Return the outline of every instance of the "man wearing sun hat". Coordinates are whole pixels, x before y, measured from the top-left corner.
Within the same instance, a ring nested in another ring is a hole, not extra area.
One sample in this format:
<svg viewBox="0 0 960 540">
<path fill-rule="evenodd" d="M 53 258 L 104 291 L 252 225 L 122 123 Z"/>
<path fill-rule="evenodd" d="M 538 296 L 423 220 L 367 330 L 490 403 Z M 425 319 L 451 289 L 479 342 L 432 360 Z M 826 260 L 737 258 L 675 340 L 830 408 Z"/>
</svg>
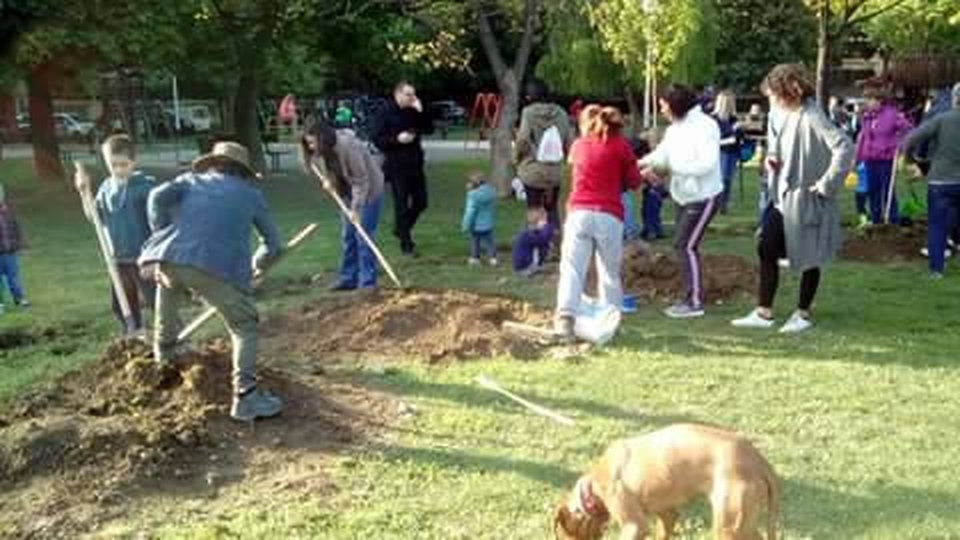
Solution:
<svg viewBox="0 0 960 540">
<path fill-rule="evenodd" d="M 152 234 L 145 244 L 138 262 L 158 283 L 154 349 L 156 360 L 161 363 L 172 362 L 176 351 L 177 337 L 183 326 L 179 313 L 179 306 L 186 302 L 191 291 L 205 300 L 223 319 L 232 338 L 233 350 L 233 398 L 231 416 L 238 420 L 248 421 L 278 415 L 282 408 L 282 400 L 257 387 L 255 372 L 258 316 L 251 285 L 252 275 L 277 257 L 282 249 L 279 234 L 256 182 L 260 177 L 250 164 L 247 148 L 233 142 L 218 142 L 210 153 L 199 157 L 193 162 L 191 171 L 152 191 L 148 200 L 148 214 Z M 255 257 L 251 257 L 249 237 L 251 228 L 255 228 L 262 241 Z"/>
</svg>

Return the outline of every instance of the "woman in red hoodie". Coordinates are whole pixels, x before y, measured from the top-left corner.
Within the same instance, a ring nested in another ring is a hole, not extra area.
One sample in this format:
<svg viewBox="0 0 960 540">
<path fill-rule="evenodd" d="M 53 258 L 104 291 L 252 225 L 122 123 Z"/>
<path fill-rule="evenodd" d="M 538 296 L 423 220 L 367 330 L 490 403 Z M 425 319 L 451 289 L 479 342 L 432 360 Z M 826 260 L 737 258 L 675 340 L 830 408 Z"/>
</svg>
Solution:
<svg viewBox="0 0 960 540">
<path fill-rule="evenodd" d="M 622 289 L 620 275 L 623 251 L 622 243 L 624 210 L 621 195 L 626 190 L 639 188 L 641 179 L 631 147 L 622 135 L 623 119 L 617 108 L 589 105 L 580 113 L 579 126 L 582 137 L 573 144 L 568 158 L 572 166 L 573 183 L 567 206 L 567 218 L 564 226 L 557 300 L 556 332 L 565 339 L 573 339 L 574 320 L 578 311 L 588 264 L 596 252 L 600 300 L 618 307 L 622 306 Z"/>
</svg>

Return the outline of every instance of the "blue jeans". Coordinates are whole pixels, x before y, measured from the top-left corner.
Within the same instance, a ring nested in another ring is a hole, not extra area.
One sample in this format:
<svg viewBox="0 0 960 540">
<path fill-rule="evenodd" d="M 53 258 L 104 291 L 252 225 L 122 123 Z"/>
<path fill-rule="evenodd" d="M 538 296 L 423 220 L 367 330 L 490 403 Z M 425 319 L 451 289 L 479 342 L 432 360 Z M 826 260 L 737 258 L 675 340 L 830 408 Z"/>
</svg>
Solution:
<svg viewBox="0 0 960 540">
<path fill-rule="evenodd" d="M 628 190 L 622 193 L 621 199 L 624 209 L 624 238 L 629 239 L 635 238 L 641 234 L 640 229 L 635 218 L 636 211 L 633 191 Z"/>
<path fill-rule="evenodd" d="M 720 200 L 720 212 L 726 213 L 730 196 L 733 180 L 739 160 L 739 152 L 734 153 L 721 151 L 720 156 L 720 160 L 722 179 L 724 188 Z"/>
<path fill-rule="evenodd" d="M 478 259 L 485 253 L 488 258 L 493 259 L 497 256 L 493 233 L 491 229 L 490 231 L 474 231 L 470 233 L 471 238 L 470 255 L 471 258 Z"/>
<path fill-rule="evenodd" d="M 947 246 L 947 239 L 960 222 L 960 185 L 956 184 L 943 185 L 931 184 L 928 188 L 928 236 L 929 268 L 932 273 L 940 273 L 944 272 L 945 262 L 944 253 Z"/>
<path fill-rule="evenodd" d="M 341 238 L 342 246 L 342 253 L 339 274 L 339 285 L 350 288 L 376 286 L 377 280 L 377 261 L 373 252 L 357 233 L 356 229 L 350 221 L 343 217 Z M 370 238 L 374 240 L 379 221 L 384 199 L 381 195 L 361 208 L 359 217 L 361 225 Z"/>
<path fill-rule="evenodd" d="M 16 254 L 0 254 L 0 282 L 5 281 L 15 303 L 18 304 L 22 301 L 24 296 L 20 282 L 18 259 Z"/>
<path fill-rule="evenodd" d="M 663 201 L 663 192 L 655 188 L 649 187 L 645 187 L 642 192 L 642 215 L 643 225 L 642 236 L 647 239 L 656 238 L 662 238 L 664 235 L 661 216 L 661 212 Z"/>
<path fill-rule="evenodd" d="M 871 220 L 873 224 L 882 224 L 888 201 L 887 200 L 893 166 L 893 160 L 865 160 L 867 178 Z M 897 197 L 895 191 L 892 198 L 890 218 L 890 223 L 895 224 L 899 222 Z"/>
</svg>

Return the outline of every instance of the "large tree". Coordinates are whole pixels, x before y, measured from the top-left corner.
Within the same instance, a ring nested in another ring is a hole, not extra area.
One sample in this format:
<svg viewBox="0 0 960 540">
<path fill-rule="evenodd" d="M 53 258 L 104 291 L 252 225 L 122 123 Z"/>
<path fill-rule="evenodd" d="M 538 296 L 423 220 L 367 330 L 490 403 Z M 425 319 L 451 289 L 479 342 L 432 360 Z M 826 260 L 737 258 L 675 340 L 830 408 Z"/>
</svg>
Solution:
<svg viewBox="0 0 960 540">
<path fill-rule="evenodd" d="M 776 64 L 787 62 L 807 62 L 815 59 L 816 49 L 815 37 L 817 29 L 815 16 L 802 0 L 717 0 L 719 26 L 720 30 L 717 49 L 717 83 L 725 87 L 729 87 L 742 91 L 755 91 L 763 76 Z"/>
<path fill-rule="evenodd" d="M 878 16 L 864 25 L 864 31 L 868 38 L 887 55 L 932 54 L 960 54 L 960 0 L 907 0 Z"/>
</svg>

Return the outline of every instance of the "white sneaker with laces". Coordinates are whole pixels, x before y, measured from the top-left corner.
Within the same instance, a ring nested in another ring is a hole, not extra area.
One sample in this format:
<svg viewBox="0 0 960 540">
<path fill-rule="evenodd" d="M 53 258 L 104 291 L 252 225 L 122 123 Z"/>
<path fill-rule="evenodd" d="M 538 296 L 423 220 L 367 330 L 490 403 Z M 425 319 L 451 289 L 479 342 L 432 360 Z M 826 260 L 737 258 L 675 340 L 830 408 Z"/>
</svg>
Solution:
<svg viewBox="0 0 960 540">
<path fill-rule="evenodd" d="M 481 264 L 481 262 L 479 258 L 474 258 L 472 257 L 468 259 L 468 265 L 471 266 L 477 266 Z"/>
<path fill-rule="evenodd" d="M 762 316 L 759 309 L 755 309 L 745 317 L 731 321 L 732 326 L 739 328 L 744 328 L 767 329 L 772 328 L 775 324 L 775 320 L 771 318 L 767 318 Z"/>
<path fill-rule="evenodd" d="M 813 324 L 810 320 L 802 316 L 799 312 L 795 312 L 785 324 L 780 328 L 779 332 L 785 334 L 790 334 L 803 332 L 812 328 Z"/>
</svg>

